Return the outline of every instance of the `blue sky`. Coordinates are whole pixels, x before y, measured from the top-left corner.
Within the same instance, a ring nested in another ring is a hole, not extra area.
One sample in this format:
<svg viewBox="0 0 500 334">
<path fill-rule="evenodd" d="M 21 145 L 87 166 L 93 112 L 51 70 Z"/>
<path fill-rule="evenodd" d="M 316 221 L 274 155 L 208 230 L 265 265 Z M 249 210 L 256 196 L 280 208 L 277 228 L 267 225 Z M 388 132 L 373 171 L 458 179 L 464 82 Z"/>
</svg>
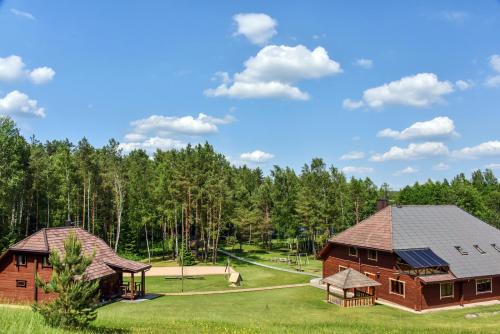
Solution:
<svg viewBox="0 0 500 334">
<path fill-rule="evenodd" d="M 371 1 L 358 2 L 240 1 L 195 2 L 139 1 L 7 1 L 0 1 L 0 113 L 14 117 L 26 137 L 35 134 L 40 139 L 68 138 L 75 142 L 85 136 L 96 146 L 104 145 L 111 136 L 121 142 L 125 151 L 138 147 L 151 151 L 157 148 L 174 148 L 207 140 L 236 164 L 246 163 L 268 170 L 275 164 L 290 166 L 298 170 L 313 157 L 320 157 L 351 175 L 371 177 L 378 185 L 385 181 L 396 188 L 409 183 L 447 177 L 485 167 L 500 169 L 500 1 L 440 1 L 431 2 Z"/>
</svg>

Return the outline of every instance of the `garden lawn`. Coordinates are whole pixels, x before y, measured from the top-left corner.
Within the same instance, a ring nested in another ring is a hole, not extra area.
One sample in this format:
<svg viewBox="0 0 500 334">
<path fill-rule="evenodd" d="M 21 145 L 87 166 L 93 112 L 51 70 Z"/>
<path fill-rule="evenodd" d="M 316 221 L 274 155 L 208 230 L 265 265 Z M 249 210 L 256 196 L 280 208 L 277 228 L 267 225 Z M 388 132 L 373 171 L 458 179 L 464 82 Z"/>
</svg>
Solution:
<svg viewBox="0 0 500 334">
<path fill-rule="evenodd" d="M 104 333 L 297 333 L 364 333 L 368 334 L 381 333 L 433 334 L 498 333 L 500 315 L 493 315 L 493 311 L 500 311 L 500 306 L 484 307 L 417 315 L 384 306 L 344 309 L 324 302 L 324 291 L 311 287 L 296 288 L 220 295 L 192 296 L 167 296 L 139 303 L 116 303 L 100 308 L 95 327 L 91 332 Z M 64 333 L 58 329 L 51 329 L 44 326 L 40 318 L 29 310 L 25 310 L 0 307 L 0 333 L 41 333 L 45 334 Z M 473 312 L 483 315 L 474 319 L 465 319 L 465 314 Z"/>
</svg>

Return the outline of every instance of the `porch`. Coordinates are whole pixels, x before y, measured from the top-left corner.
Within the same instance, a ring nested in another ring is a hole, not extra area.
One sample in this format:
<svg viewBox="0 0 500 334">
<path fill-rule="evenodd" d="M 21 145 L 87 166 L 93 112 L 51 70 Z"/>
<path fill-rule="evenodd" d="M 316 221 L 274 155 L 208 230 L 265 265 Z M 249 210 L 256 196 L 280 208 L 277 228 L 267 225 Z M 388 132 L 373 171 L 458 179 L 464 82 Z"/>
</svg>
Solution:
<svg viewBox="0 0 500 334">
<path fill-rule="evenodd" d="M 126 299 L 132 300 L 146 296 L 145 275 L 145 270 L 140 271 L 140 276 L 140 278 L 136 276 L 139 272 L 126 271 L 124 270 L 123 272 L 130 276 L 128 281 L 122 281 L 120 285 L 120 294 L 121 298 Z"/>
</svg>

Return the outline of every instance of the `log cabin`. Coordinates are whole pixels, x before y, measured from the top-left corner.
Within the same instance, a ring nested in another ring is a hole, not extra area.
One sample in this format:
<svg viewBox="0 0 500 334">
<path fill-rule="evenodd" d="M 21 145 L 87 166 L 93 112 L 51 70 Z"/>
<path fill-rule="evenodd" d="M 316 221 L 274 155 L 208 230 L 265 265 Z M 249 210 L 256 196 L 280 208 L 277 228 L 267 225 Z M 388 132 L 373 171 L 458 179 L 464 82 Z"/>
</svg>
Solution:
<svg viewBox="0 0 500 334">
<path fill-rule="evenodd" d="M 150 269 L 150 265 L 129 260 L 120 257 L 101 239 L 90 233 L 80 228 L 69 226 L 63 227 L 45 228 L 20 241 L 12 246 L 0 256 L 0 301 L 25 303 L 49 301 L 57 296 L 53 294 L 47 294 L 35 286 L 35 278 L 36 273 L 46 281 L 50 280 L 52 268 L 49 262 L 49 255 L 52 250 L 56 250 L 64 257 L 64 242 L 70 233 L 75 233 L 82 246 L 84 253 L 88 256 L 95 254 L 93 261 L 86 271 L 84 276 L 89 280 L 99 280 L 100 298 L 104 300 L 120 297 L 134 299 L 145 294 L 145 272 Z M 130 273 L 130 280 L 124 284 L 123 273 Z"/>
<path fill-rule="evenodd" d="M 331 238 L 318 255 L 323 262 L 323 279 L 350 267 L 364 274 L 382 284 L 375 290 L 375 297 L 418 311 L 440 307 L 461 305 L 494 300 L 500 300 L 500 230 L 486 223 L 453 205 L 425 205 L 389 206 L 385 200 L 377 203 L 378 211 L 363 221 Z"/>
</svg>

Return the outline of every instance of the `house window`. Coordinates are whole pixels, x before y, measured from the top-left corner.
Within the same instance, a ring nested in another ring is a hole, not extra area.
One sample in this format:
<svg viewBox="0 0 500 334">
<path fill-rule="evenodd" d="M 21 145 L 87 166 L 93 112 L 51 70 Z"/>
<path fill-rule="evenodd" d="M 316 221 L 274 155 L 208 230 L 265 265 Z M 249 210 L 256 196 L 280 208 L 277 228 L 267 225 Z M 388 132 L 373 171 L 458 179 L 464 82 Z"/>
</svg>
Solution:
<svg viewBox="0 0 500 334">
<path fill-rule="evenodd" d="M 492 280 L 490 279 L 477 279 L 476 282 L 476 294 L 489 293 L 493 292 L 492 291 Z"/>
<path fill-rule="evenodd" d="M 455 246 L 455 249 L 462 255 L 468 255 L 468 252 L 464 250 L 461 246 Z"/>
<path fill-rule="evenodd" d="M 340 265 L 339 266 L 339 271 L 337 272 L 342 272 L 342 271 L 347 269 L 347 267 Z"/>
<path fill-rule="evenodd" d="M 19 266 L 26 266 L 27 264 L 27 259 L 26 255 L 21 254 L 17 254 L 19 255 L 16 255 L 16 265 Z"/>
<path fill-rule="evenodd" d="M 393 294 L 399 295 L 404 297 L 405 295 L 405 283 L 402 281 L 397 280 L 393 279 L 389 279 L 390 283 L 390 293 Z"/>
<path fill-rule="evenodd" d="M 373 261 L 377 261 L 378 259 L 378 252 L 375 250 L 373 250 L 369 249 L 368 252 L 368 259 Z"/>
<path fill-rule="evenodd" d="M 51 268 L 52 266 L 51 264 L 48 256 L 44 256 L 42 260 L 42 267 L 45 268 Z"/>
<path fill-rule="evenodd" d="M 357 257 L 358 255 L 358 249 L 355 247 L 349 247 L 349 256 Z"/>
<path fill-rule="evenodd" d="M 16 280 L 16 287 L 21 288 L 26 288 L 27 286 L 27 281 L 25 280 Z"/>
<path fill-rule="evenodd" d="M 453 298 L 454 296 L 454 284 L 452 283 L 441 283 L 440 286 L 440 299 L 447 298 Z"/>
<path fill-rule="evenodd" d="M 486 254 L 486 252 L 482 249 L 478 246 L 480 245 L 473 245 L 474 248 L 481 254 Z"/>
<path fill-rule="evenodd" d="M 495 244 L 491 244 L 491 245 L 496 251 L 500 252 L 500 246 L 499 246 Z"/>
</svg>

